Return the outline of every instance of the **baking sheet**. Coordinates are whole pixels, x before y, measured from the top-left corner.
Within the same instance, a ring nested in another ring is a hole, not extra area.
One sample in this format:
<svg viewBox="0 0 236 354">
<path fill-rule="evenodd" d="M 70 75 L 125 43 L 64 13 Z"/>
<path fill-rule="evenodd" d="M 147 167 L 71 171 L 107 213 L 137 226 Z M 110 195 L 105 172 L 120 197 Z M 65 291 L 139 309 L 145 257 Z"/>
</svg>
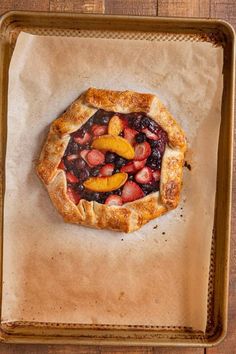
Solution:
<svg viewBox="0 0 236 354">
<path fill-rule="evenodd" d="M 2 321 L 33 321 L 132 325 L 182 326 L 205 331 L 207 311 L 207 294 L 211 239 L 213 223 L 217 154 L 222 88 L 223 49 L 207 43 L 183 42 L 161 42 L 138 40 L 120 40 L 50 37 L 41 37 L 22 33 L 18 39 L 11 63 L 9 77 L 8 140 L 7 149 L 4 238 Z M 129 235 L 107 231 L 100 231 L 63 223 L 51 204 L 46 192 L 34 172 L 34 161 L 38 158 L 41 147 L 51 121 L 56 117 L 84 90 L 91 86 L 115 89 L 132 89 L 137 91 L 157 93 L 186 131 L 189 142 L 192 170 L 185 173 L 182 202 L 178 209 L 149 223 L 140 230 Z"/>
</svg>

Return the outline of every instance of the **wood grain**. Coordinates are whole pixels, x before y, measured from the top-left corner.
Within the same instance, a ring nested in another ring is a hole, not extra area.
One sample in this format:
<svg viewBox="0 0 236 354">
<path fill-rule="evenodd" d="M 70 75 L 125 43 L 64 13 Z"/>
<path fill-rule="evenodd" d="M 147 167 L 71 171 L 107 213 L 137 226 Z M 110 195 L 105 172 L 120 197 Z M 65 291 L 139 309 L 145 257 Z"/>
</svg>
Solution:
<svg viewBox="0 0 236 354">
<path fill-rule="evenodd" d="M 0 14 L 10 10 L 19 10 L 38 11 L 48 11 L 49 9 L 49 0 L 4 0 L 0 0 Z"/>
<path fill-rule="evenodd" d="M 86 1 L 82 0 L 72 1 L 54 0 L 50 0 L 50 11 L 61 12 L 68 12 L 89 13 L 104 13 L 104 8 L 105 10 L 104 4 L 104 0 L 88 0 Z"/>
<path fill-rule="evenodd" d="M 209 15 L 209 0 L 159 0 L 158 3 L 158 16 L 177 16 L 182 17 L 180 16 L 187 17 L 208 17 Z"/>
<path fill-rule="evenodd" d="M 105 13 L 108 14 L 112 14 L 133 15 L 139 15 L 148 16 L 150 15 L 155 16 L 157 13 L 157 1 L 155 0 L 105 0 Z"/>
<path fill-rule="evenodd" d="M 234 151 L 233 186 L 232 192 L 233 196 L 232 205 L 232 225 L 231 244 L 230 267 L 229 297 L 228 322 L 228 328 L 227 335 L 224 341 L 219 345 L 215 347 L 206 350 L 206 354 L 236 354 L 236 147 L 234 147 Z M 212 0 L 210 10 L 210 16 L 216 18 L 221 18 L 229 21 L 233 26 L 236 30 L 236 2 L 232 0 L 231 1 L 227 0 Z M 234 137 L 234 142 L 236 137 L 236 128 L 235 126 Z M 236 102 L 235 105 L 236 108 Z"/>
</svg>

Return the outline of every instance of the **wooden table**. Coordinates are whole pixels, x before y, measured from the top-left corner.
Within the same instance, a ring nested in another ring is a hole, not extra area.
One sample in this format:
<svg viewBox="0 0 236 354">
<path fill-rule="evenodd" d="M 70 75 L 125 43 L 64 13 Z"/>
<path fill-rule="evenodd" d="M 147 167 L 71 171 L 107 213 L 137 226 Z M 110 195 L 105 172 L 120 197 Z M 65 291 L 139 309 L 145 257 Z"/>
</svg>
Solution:
<svg viewBox="0 0 236 354">
<path fill-rule="evenodd" d="M 133 15 L 168 16 L 203 17 L 218 17 L 226 20 L 236 27 L 236 0 L 64 0 L 0 0 L 0 14 L 10 10 L 54 11 L 65 12 L 94 13 Z M 120 347 L 116 347 L 61 345 L 20 345 L 0 344 L 0 353 L 5 354 L 9 353 L 34 354 L 38 353 L 42 354 L 47 353 L 70 354 L 77 353 L 84 354 L 107 353 L 111 354 L 115 353 L 150 354 L 219 354 L 236 354 L 236 210 L 235 206 L 236 198 L 236 187 L 234 179 L 233 194 L 232 233 L 231 244 L 230 286 L 229 301 L 229 323 L 227 336 L 223 343 L 214 348 L 206 349 L 195 348 L 191 349 L 181 348 L 176 349 L 170 348 Z M 234 163 L 234 172 L 236 172 L 236 163 Z"/>
</svg>

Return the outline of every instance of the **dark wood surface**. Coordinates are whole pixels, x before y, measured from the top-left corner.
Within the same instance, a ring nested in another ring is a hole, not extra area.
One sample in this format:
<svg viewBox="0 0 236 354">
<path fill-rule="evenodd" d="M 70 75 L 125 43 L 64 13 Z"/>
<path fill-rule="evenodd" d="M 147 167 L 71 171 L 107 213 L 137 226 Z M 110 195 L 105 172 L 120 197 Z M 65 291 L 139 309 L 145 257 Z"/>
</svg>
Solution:
<svg viewBox="0 0 236 354">
<path fill-rule="evenodd" d="M 170 16 L 199 17 L 215 17 L 227 20 L 236 28 L 236 0 L 64 0 L 0 0 L 0 14 L 10 10 L 58 11 L 88 13 L 124 14 L 131 15 Z M 53 353 L 64 354 L 71 354 L 78 353 L 83 354 L 114 353 L 119 354 L 123 353 L 142 354 L 236 354 L 236 210 L 235 206 L 236 198 L 236 186 L 234 177 L 233 190 L 232 229 L 231 243 L 230 274 L 229 309 L 228 334 L 225 340 L 219 345 L 213 348 L 206 349 L 194 348 L 170 348 L 120 347 L 116 347 L 61 345 L 22 345 L 0 344 L 0 354 L 27 354 L 49 354 Z M 235 156 L 234 158 L 234 176 L 236 171 Z"/>
</svg>

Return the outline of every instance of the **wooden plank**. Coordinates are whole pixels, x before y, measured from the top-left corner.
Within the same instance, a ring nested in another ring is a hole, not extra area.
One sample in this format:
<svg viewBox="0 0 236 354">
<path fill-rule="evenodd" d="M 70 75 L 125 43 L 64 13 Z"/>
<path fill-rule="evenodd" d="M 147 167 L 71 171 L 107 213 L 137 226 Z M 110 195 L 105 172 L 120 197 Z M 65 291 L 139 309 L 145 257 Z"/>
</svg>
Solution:
<svg viewBox="0 0 236 354">
<path fill-rule="evenodd" d="M 74 1 L 54 0 L 50 0 L 50 11 L 61 12 L 68 12 L 89 13 L 104 13 L 104 0 L 80 0 Z"/>
<path fill-rule="evenodd" d="M 50 353 L 48 351 L 48 346 L 46 345 L 39 345 L 41 344 L 35 345 L 30 345 L 18 344 L 20 345 L 12 344 L 0 344 L 0 353 L 3 354 L 46 354 Z"/>
<path fill-rule="evenodd" d="M 119 347 L 113 347 L 109 346 L 107 347 L 100 347 L 100 353 L 103 354 L 127 354 L 153 354 L 153 348 L 151 347 L 127 347 L 123 346 Z"/>
<path fill-rule="evenodd" d="M 105 13 L 108 14 L 113 14 L 132 15 L 155 16 L 157 13 L 157 0 L 105 0 Z"/>
<path fill-rule="evenodd" d="M 219 345 L 215 347 L 206 349 L 206 353 L 209 354 L 236 353 L 236 326 L 235 322 L 236 316 L 236 253 L 236 145 L 234 148 L 234 170 L 233 168 L 234 176 L 233 187 L 232 194 L 233 192 L 232 209 L 232 227 L 231 244 L 230 267 L 229 297 L 228 320 L 228 328 L 227 335 L 224 341 Z M 210 15 L 213 18 L 220 18 L 229 21 L 234 27 L 236 30 L 236 4 L 234 0 L 211 0 Z M 234 136 L 236 137 L 236 127 Z"/>
<path fill-rule="evenodd" d="M 48 11 L 49 9 L 49 0 L 32 0 L 34 1 L 26 0 L 0 0 L 0 14 L 2 14 L 7 11 L 12 10 L 19 10 L 38 11 Z"/>
<path fill-rule="evenodd" d="M 225 339 L 221 344 L 217 346 L 212 348 L 208 348 L 206 351 L 207 354 L 211 354 L 236 353 L 236 321 L 235 323 L 236 315 L 236 146 L 234 146 L 234 166 L 233 173 L 234 177 L 232 193 L 233 194 L 232 207 L 232 225 L 231 244 L 230 267 L 229 297 L 228 320 L 228 328 L 227 335 Z M 211 0 L 211 4 L 210 13 L 211 17 L 216 18 L 220 18 L 229 21 L 234 27 L 236 30 L 236 4 L 234 0 L 228 1 L 230 0 Z M 236 126 L 235 131 L 234 137 L 236 138 Z M 236 108 L 236 101 L 235 106 Z"/>
<path fill-rule="evenodd" d="M 183 17 L 208 17 L 209 15 L 209 6 L 210 0 L 158 0 L 158 16 L 176 16 Z"/>
<path fill-rule="evenodd" d="M 232 227 L 231 244 L 230 267 L 229 297 L 228 322 L 228 328 L 227 335 L 224 341 L 219 345 L 213 348 L 208 348 L 205 353 L 209 354 L 236 353 L 235 319 L 236 317 L 236 291 L 235 293 L 236 285 L 236 145 L 234 148 L 234 177 L 233 186 L 232 217 Z M 210 16 L 214 18 L 221 18 L 230 22 L 236 30 L 236 5 L 234 0 L 211 0 Z M 235 131 L 235 138 L 236 136 L 236 129 Z"/>
<path fill-rule="evenodd" d="M 154 348 L 153 354 L 204 354 L 204 349 L 202 348 L 173 348 L 167 347 L 165 348 Z"/>
</svg>

